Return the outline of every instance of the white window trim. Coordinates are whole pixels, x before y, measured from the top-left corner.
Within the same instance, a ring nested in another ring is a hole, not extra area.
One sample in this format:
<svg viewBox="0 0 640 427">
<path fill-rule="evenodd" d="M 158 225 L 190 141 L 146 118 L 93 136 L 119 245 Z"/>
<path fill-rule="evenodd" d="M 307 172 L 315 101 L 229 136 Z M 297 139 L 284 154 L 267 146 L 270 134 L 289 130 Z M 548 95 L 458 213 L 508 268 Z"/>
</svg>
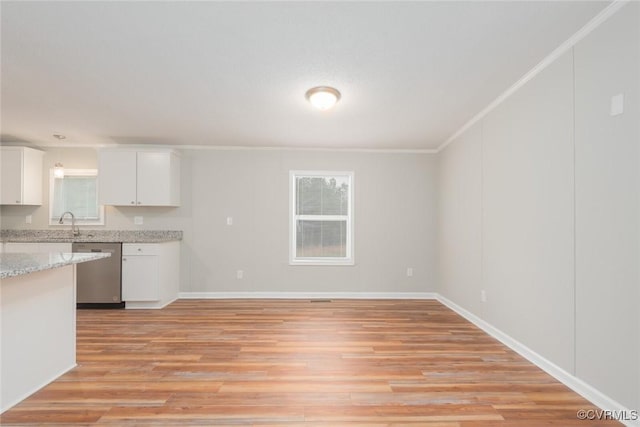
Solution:
<svg viewBox="0 0 640 427">
<path fill-rule="evenodd" d="M 54 182 L 55 178 L 54 173 L 54 168 L 50 169 L 49 192 L 49 225 L 55 226 L 68 227 L 69 223 L 65 222 L 70 218 L 66 216 L 64 224 L 59 224 L 58 219 L 53 218 Z M 105 214 L 104 205 L 99 205 L 99 220 L 88 220 L 76 219 L 76 225 L 104 225 L 105 219 Z M 98 169 L 65 169 L 65 176 L 98 176 Z"/>
<path fill-rule="evenodd" d="M 354 171 L 320 171 L 290 170 L 289 177 L 289 249 L 289 265 L 304 266 L 351 266 L 355 265 L 354 247 Z M 296 257 L 296 219 L 311 220 L 344 220 L 344 215 L 295 215 L 296 202 L 295 179 L 298 176 L 315 177 L 324 177 L 332 175 L 348 176 L 349 180 L 349 191 L 347 219 L 347 225 L 346 248 L 347 257 L 336 257 L 308 258 Z"/>
</svg>

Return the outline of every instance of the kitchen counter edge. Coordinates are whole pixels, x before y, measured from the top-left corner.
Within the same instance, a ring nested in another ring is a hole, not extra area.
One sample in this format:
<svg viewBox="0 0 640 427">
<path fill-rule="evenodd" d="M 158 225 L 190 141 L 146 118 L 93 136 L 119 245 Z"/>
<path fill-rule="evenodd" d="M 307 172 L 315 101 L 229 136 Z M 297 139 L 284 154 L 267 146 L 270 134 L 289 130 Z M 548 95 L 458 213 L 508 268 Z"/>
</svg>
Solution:
<svg viewBox="0 0 640 427">
<path fill-rule="evenodd" d="M 70 236 L 70 231 L 66 230 L 0 230 L 0 240 L 4 243 L 90 243 L 94 242 L 111 243 L 162 243 L 182 240 L 183 236 L 183 231 L 167 230 L 115 230 L 111 231 L 101 230 L 81 230 L 80 236 Z"/>
<path fill-rule="evenodd" d="M 68 265 L 97 260 L 111 256 L 111 253 L 0 253 L 0 279 L 6 279 L 46 270 L 63 267 Z"/>
</svg>

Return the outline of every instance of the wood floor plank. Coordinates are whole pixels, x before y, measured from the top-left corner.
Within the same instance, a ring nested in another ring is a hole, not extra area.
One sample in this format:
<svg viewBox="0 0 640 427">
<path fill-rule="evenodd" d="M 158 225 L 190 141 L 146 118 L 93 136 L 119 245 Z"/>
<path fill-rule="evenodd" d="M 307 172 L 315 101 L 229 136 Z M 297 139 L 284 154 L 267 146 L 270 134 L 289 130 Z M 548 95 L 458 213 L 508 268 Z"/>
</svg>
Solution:
<svg viewBox="0 0 640 427">
<path fill-rule="evenodd" d="M 161 310 L 78 310 L 77 367 L 0 416 L 1 426 L 182 426 L 274 426 L 447 427 L 604 426 L 621 425 L 611 420 L 581 421 L 576 416 L 578 409 L 595 409 L 590 403 L 441 304 L 430 300 L 334 300 L 326 303 L 297 300 L 180 300 Z"/>
</svg>

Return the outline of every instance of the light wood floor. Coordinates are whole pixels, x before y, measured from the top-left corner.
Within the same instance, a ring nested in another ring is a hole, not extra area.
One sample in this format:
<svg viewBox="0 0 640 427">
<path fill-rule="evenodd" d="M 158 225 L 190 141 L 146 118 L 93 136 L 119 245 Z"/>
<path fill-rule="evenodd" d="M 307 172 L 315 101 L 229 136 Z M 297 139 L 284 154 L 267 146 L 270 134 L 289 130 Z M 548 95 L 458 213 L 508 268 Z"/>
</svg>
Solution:
<svg viewBox="0 0 640 427">
<path fill-rule="evenodd" d="M 436 301 L 341 301 L 323 302 L 271 300 L 181 300 L 162 310 L 116 311 L 84 310 L 78 311 L 78 367 L 1 416 L 0 425 L 129 426 L 249 425 L 272 426 L 429 426 L 433 427 L 512 426 L 581 426 L 616 425 L 612 422 L 579 421 L 576 416 L 578 409 L 594 409 L 592 405 Z"/>
</svg>

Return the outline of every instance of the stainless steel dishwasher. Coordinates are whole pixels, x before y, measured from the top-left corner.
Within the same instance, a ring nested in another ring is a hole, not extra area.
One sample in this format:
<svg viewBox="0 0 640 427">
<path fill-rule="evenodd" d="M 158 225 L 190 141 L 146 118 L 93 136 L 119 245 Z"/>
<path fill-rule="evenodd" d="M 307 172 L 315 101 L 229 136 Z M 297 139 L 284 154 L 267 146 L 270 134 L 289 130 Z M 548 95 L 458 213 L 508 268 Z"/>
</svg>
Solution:
<svg viewBox="0 0 640 427">
<path fill-rule="evenodd" d="M 121 288 L 121 263 L 122 243 L 72 243 L 72 252 L 106 252 L 111 253 L 111 257 L 95 261 L 78 264 L 76 272 L 77 292 L 77 308 L 123 308 Z"/>
</svg>

